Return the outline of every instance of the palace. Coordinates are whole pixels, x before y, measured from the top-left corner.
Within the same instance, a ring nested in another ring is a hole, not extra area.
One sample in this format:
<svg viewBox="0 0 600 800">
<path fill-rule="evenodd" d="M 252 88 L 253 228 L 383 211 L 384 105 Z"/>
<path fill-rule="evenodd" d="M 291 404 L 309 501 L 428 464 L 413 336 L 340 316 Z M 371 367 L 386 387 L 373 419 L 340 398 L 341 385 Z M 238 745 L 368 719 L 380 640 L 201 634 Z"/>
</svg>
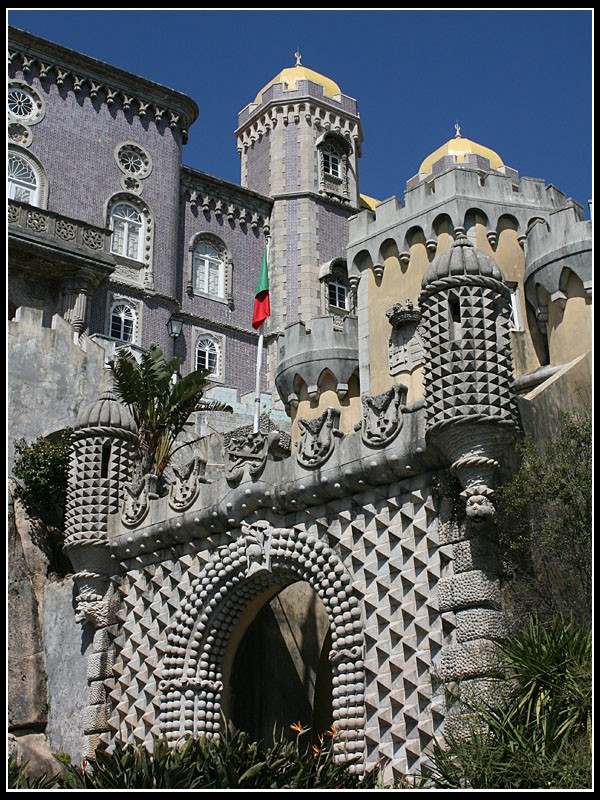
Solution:
<svg viewBox="0 0 600 800">
<path fill-rule="evenodd" d="M 22 575 L 19 592 L 37 599 L 10 619 L 10 730 L 42 730 L 51 750 L 89 757 L 101 739 L 149 742 L 153 736 L 216 735 L 225 721 L 264 739 L 298 719 L 320 731 L 335 724 L 339 759 L 357 755 L 357 771 L 381 762 L 390 778 L 419 768 L 434 737 L 461 720 L 460 704 L 446 708 L 443 687 L 452 682 L 463 701 L 499 686 L 493 645 L 506 631 L 493 538 L 497 523 L 493 492 L 514 466 L 514 444 L 525 430 L 542 443 L 552 437 L 559 410 L 587 407 L 591 395 L 592 285 L 591 225 L 579 205 L 543 179 L 522 177 L 498 153 L 455 132 L 408 177 L 404 196 L 378 201 L 360 192 L 359 165 L 363 135 L 357 102 L 333 81 L 300 63 L 283 69 L 239 112 L 235 134 L 242 168 L 239 186 L 182 164 L 182 148 L 199 113 L 192 98 L 17 29 L 9 28 L 8 137 L 8 443 L 74 428 L 65 543 L 73 574 L 32 587 Z M 194 436 L 159 492 L 148 475 L 134 481 L 135 423 L 113 394 L 107 364 L 123 346 L 138 355 L 153 343 L 179 358 L 182 375 L 200 367 L 211 371 L 210 396 L 231 404 L 234 414 L 197 415 Z M 254 426 L 258 340 L 250 318 L 260 266 L 268 247 L 271 314 L 263 326 L 265 354 L 260 381 L 260 425 Z M 455 519 L 446 478 L 458 479 L 465 518 Z M 40 644 L 32 660 L 19 651 L 23 625 Z M 29 687 L 17 701 L 16 685 Z"/>
</svg>

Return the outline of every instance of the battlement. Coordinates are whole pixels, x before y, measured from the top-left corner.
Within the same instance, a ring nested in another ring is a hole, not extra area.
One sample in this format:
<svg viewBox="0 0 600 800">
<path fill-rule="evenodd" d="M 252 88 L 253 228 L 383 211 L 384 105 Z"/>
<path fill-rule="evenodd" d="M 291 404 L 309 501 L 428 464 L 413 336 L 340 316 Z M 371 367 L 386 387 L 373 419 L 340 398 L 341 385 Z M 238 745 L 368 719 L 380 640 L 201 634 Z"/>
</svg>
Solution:
<svg viewBox="0 0 600 800">
<path fill-rule="evenodd" d="M 320 380 L 326 371 L 332 374 L 337 383 L 338 395 L 345 396 L 350 379 L 358 367 L 358 321 L 356 317 L 348 316 L 344 318 L 328 317 L 313 318 L 308 324 L 301 321 L 288 326 L 279 339 L 279 357 L 275 380 L 280 395 L 286 406 L 297 396 L 298 379 L 307 384 L 309 396 L 318 396 Z"/>
</svg>

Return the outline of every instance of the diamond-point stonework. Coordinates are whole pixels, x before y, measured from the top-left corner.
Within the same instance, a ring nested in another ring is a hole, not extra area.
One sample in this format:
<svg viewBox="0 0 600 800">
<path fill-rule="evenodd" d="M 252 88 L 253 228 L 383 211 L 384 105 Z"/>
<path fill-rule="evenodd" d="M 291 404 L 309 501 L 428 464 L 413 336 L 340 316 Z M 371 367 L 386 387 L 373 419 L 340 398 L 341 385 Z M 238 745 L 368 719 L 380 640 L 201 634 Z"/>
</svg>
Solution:
<svg viewBox="0 0 600 800">
<path fill-rule="evenodd" d="M 491 150 L 461 138 L 465 153 L 442 146 L 409 178 L 404 195 L 380 201 L 358 192 L 363 133 L 357 102 L 333 81 L 299 64 L 275 77 L 238 115 L 236 134 L 242 179 L 238 185 L 182 163 L 186 137 L 198 114 L 197 102 L 178 92 L 10 27 L 8 135 L 9 440 L 73 430 L 63 553 L 71 561 L 69 574 L 56 581 L 11 564 L 10 609 L 18 609 L 11 637 L 42 644 L 48 676 L 35 691 L 48 699 L 20 718 L 29 661 L 12 684 L 11 719 L 16 731 L 35 725 L 46 731 L 53 753 L 68 739 L 73 760 L 92 759 L 100 741 L 150 745 L 162 736 L 175 746 L 183 736 L 219 736 L 225 723 L 263 742 L 298 719 L 317 734 L 335 727 L 338 762 L 356 756 L 356 773 L 381 765 L 386 787 L 425 767 L 433 743 L 448 731 L 466 731 L 473 701 L 504 698 L 507 682 L 498 666 L 498 644 L 510 631 L 497 533 L 503 522 L 497 498 L 514 468 L 515 444 L 524 432 L 541 443 L 551 441 L 558 410 L 580 406 L 591 384 L 591 224 L 582 207 L 540 179 L 521 177 Z M 226 403 L 232 413 L 194 412 L 161 479 L 138 473 L 138 426 L 111 390 L 108 364 L 125 347 L 140 360 L 153 342 L 175 360 L 171 382 L 205 367 L 210 372 L 204 398 Z M 265 255 L 272 312 L 259 332 L 252 327 L 251 308 Z M 31 636 L 14 629 L 29 608 L 45 611 Z"/>
</svg>

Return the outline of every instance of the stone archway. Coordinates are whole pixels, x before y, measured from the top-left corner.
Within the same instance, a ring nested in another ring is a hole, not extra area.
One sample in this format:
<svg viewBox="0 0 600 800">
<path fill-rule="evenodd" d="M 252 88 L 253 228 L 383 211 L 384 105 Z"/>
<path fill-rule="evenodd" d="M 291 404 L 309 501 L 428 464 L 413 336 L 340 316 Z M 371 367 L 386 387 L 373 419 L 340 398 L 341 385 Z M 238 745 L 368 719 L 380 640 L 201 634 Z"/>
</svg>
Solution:
<svg viewBox="0 0 600 800">
<path fill-rule="evenodd" d="M 301 739 L 307 745 L 317 742 L 319 734 L 324 734 L 333 723 L 331 668 L 329 657 L 331 649 L 330 621 L 324 605 L 312 587 L 304 580 L 286 585 L 272 597 L 270 591 L 244 612 L 233 630 L 223 663 L 223 689 L 222 708 L 229 725 L 246 732 L 255 740 L 269 744 L 276 738 L 296 739 L 296 734 L 290 727 L 292 723 L 300 722 L 311 731 Z"/>
<path fill-rule="evenodd" d="M 329 617 L 331 640 L 329 659 L 331 665 L 333 722 L 337 732 L 335 743 L 337 760 L 359 755 L 360 761 L 352 768 L 358 771 L 364 769 L 364 697 L 363 630 L 359 600 L 353 593 L 351 577 L 338 557 L 325 543 L 308 533 L 286 528 L 274 528 L 264 521 L 242 527 L 242 536 L 216 553 L 200 578 L 193 582 L 168 632 L 165 658 L 159 687 L 161 691 L 160 730 L 173 742 L 186 735 L 218 735 L 221 728 L 221 715 L 224 697 L 224 659 L 236 624 L 248 606 L 262 596 L 299 581 L 306 581 L 318 595 Z"/>
</svg>

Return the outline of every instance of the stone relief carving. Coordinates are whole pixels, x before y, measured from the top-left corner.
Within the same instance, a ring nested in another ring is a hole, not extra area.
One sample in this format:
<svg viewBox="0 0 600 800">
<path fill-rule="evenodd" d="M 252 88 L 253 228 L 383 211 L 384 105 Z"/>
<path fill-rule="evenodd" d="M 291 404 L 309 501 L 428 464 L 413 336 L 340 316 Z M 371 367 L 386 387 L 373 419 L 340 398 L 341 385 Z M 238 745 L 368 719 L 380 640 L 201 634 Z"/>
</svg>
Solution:
<svg viewBox="0 0 600 800">
<path fill-rule="evenodd" d="M 225 467 L 227 479 L 233 483 L 241 480 L 246 469 L 252 478 L 258 478 L 263 470 L 270 452 L 277 446 L 280 436 L 279 431 L 273 430 L 267 433 L 242 431 L 231 436 L 225 447 Z"/>
<path fill-rule="evenodd" d="M 374 447 L 382 447 L 390 443 L 397 435 L 401 429 L 403 424 L 402 407 L 406 401 L 407 387 L 396 383 L 385 393 L 374 396 L 366 394 L 362 394 L 362 439 L 365 444 Z"/>
<path fill-rule="evenodd" d="M 210 482 L 205 478 L 206 460 L 197 456 L 192 459 L 183 467 L 171 466 L 175 477 L 173 483 L 171 483 L 168 500 L 170 507 L 177 511 L 183 511 L 190 507 L 196 500 L 200 490 L 200 486 Z"/>
<path fill-rule="evenodd" d="M 271 572 L 271 562 L 270 555 L 272 536 L 272 529 L 269 523 L 260 521 L 249 524 L 243 524 L 241 528 L 242 532 L 246 538 L 246 549 L 247 567 L 246 576 L 249 577 L 263 571 Z"/>
<path fill-rule="evenodd" d="M 143 520 L 147 513 L 149 508 L 149 500 L 158 498 L 157 489 L 158 477 L 152 474 L 148 474 L 143 476 L 141 480 L 136 483 L 124 483 L 124 501 L 121 516 L 123 523 L 129 527 L 133 527 L 139 524 Z"/>
<path fill-rule="evenodd" d="M 310 420 L 299 418 L 298 423 L 302 437 L 298 445 L 297 459 L 299 464 L 307 468 L 317 468 L 326 462 L 334 450 L 336 438 L 342 437 L 343 433 L 338 430 L 340 415 L 340 410 L 333 408 L 327 408 L 325 412 L 316 419 Z"/>
<path fill-rule="evenodd" d="M 424 362 L 424 345 L 419 325 L 422 314 L 409 298 L 405 305 L 395 303 L 386 313 L 392 326 L 392 330 L 388 343 L 388 361 L 390 374 L 394 375 L 403 370 L 411 370 Z"/>
</svg>

